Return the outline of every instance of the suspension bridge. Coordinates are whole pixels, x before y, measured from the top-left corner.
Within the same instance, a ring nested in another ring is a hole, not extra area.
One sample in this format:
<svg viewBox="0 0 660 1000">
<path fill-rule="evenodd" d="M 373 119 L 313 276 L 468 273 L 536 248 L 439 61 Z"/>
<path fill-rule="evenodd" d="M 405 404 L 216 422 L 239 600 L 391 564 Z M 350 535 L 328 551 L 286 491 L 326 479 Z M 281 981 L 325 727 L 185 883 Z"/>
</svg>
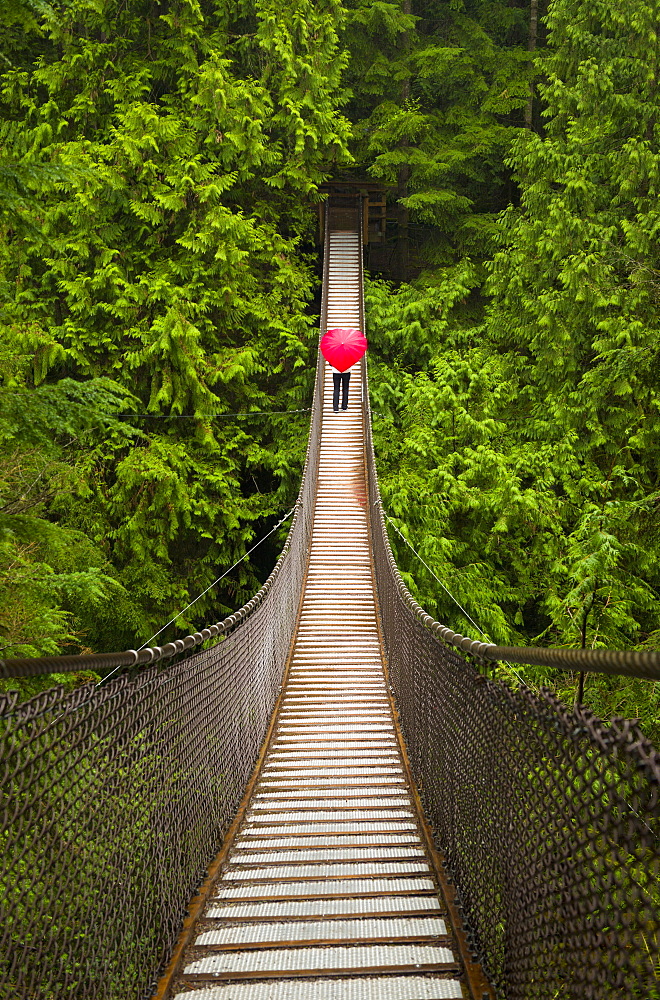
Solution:
<svg viewBox="0 0 660 1000">
<path fill-rule="evenodd" d="M 331 374 L 319 357 L 304 477 L 286 544 L 271 577 L 251 601 L 228 619 L 164 646 L 99 655 L 3 661 L 6 677 L 91 668 L 113 673 L 102 685 L 51 689 L 22 704 L 11 692 L 0 696 L 2 860 L 0 864 L 0 999 L 11 1000 L 487 1000 L 640 998 L 660 997 L 660 757 L 633 721 L 601 722 L 581 706 L 569 710 L 548 693 L 514 690 L 489 678 L 489 663 L 505 660 L 660 679 L 659 654 L 499 647 L 459 635 L 424 613 L 401 581 L 388 541 L 374 463 L 366 366 L 353 373 L 348 411 L 333 413 Z M 364 326 L 362 283 L 362 208 L 357 199 L 336 197 L 326 212 L 321 326 Z"/>
</svg>

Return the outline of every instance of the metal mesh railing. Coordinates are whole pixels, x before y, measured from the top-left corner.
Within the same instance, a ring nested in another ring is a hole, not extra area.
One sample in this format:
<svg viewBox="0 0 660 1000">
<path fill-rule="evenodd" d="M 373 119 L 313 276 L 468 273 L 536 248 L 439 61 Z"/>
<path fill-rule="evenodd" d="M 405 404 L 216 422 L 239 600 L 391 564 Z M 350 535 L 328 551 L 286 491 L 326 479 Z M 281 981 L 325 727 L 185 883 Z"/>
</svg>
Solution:
<svg viewBox="0 0 660 1000">
<path fill-rule="evenodd" d="M 151 995 L 156 978 L 176 941 L 187 906 L 236 811 L 259 752 L 279 689 L 297 616 L 311 530 L 317 476 L 321 385 L 319 366 L 304 477 L 293 522 L 281 558 L 259 594 L 226 621 L 162 649 L 107 655 L 103 667 L 158 659 L 97 686 L 89 685 L 68 693 L 55 687 L 20 705 L 12 694 L 0 696 L 0 999 L 9 1000 L 133 1000 Z M 49 660 L 7 663 L 7 675 L 49 670 Z M 176 653 L 219 635 L 216 644 L 177 661 Z"/>
<path fill-rule="evenodd" d="M 582 708 L 568 710 L 551 693 L 514 690 L 488 678 L 449 645 L 476 655 L 486 647 L 433 622 L 408 593 L 394 561 L 382 516 L 368 411 L 366 417 L 368 481 L 375 572 L 389 672 L 416 781 L 461 902 L 469 943 L 500 997 L 513 1000 L 649 1000 L 660 996 L 660 758 L 635 723 L 615 719 L 609 726 Z M 622 662 L 628 672 L 654 677 L 653 657 L 644 659 L 637 669 L 635 654 L 609 654 L 595 663 L 570 656 L 558 663 L 556 654 L 578 652 L 519 648 L 513 651 L 518 662 L 553 662 L 557 665 L 612 671 Z M 499 647 L 487 646 L 485 659 L 504 658 Z"/>
</svg>

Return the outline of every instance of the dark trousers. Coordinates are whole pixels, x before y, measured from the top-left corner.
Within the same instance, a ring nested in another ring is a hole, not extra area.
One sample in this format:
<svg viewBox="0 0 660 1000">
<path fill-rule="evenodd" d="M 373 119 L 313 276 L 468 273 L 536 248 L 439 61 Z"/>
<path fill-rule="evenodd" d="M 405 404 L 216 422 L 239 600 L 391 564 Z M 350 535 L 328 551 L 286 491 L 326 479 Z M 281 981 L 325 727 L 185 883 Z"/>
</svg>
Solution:
<svg viewBox="0 0 660 1000">
<path fill-rule="evenodd" d="M 348 392 L 349 388 L 350 372 L 339 373 L 333 372 L 334 391 L 333 392 L 333 408 L 336 412 L 339 407 L 339 403 L 340 385 L 342 389 L 342 409 L 346 411 L 348 404 Z"/>
</svg>

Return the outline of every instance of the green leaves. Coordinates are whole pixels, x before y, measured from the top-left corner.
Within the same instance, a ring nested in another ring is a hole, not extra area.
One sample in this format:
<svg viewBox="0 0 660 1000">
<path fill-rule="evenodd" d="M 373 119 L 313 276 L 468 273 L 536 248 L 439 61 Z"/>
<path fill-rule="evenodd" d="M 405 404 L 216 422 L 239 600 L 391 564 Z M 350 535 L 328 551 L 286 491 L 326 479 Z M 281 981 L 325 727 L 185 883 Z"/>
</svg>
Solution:
<svg viewBox="0 0 660 1000">
<path fill-rule="evenodd" d="M 0 278 L 6 389 L 20 388 L 27 418 L 21 425 L 10 403 L 5 461 L 19 449 L 59 469 L 52 488 L 33 509 L 34 533 L 43 522 L 87 540 L 105 573 L 127 587 L 121 600 L 106 592 L 106 610 L 67 620 L 69 631 L 85 630 L 82 641 L 98 648 L 120 648 L 145 638 L 242 554 L 251 538 L 291 499 L 303 458 L 304 417 L 214 421 L 213 413 L 295 409 L 308 402 L 313 375 L 310 363 L 315 336 L 307 309 L 316 282 L 305 252 L 319 183 L 346 154 L 347 123 L 340 112 L 342 55 L 336 34 L 343 15 L 336 3 L 205 7 L 184 1 L 162 9 L 143 2 L 118 8 L 75 0 L 59 13 L 31 8 L 41 37 L 3 77 L 0 142 L 4 140 L 5 188 L 20 199 L 19 226 L 13 204 L 0 219 Z M 223 588 L 194 606 L 195 621 L 180 620 L 180 629 L 239 604 L 266 568 L 243 564 Z M 30 548 L 27 558 L 48 564 L 48 552 Z M 142 419 L 110 419 L 118 409 Z"/>
<path fill-rule="evenodd" d="M 658 187 L 657 4 L 640 0 L 624 4 L 556 2 L 549 9 L 549 47 L 534 57 L 547 124 L 543 134 L 500 126 L 499 139 L 486 120 L 508 101 L 510 111 L 525 102 L 529 56 L 509 48 L 500 70 L 485 71 L 496 59 L 496 6 L 460 4 L 474 18 L 470 31 L 481 60 L 478 73 L 458 87 L 472 54 L 457 44 L 468 18 L 446 14 L 444 44 L 415 51 L 420 78 L 412 85 L 416 114 L 430 109 L 419 96 L 429 79 L 441 110 L 448 90 L 460 96 L 438 130 L 426 120 L 406 146 L 378 148 L 381 166 L 393 171 L 405 156 L 411 175 L 405 202 L 413 217 L 447 227 L 451 217 L 458 232 L 451 249 L 412 285 L 369 288 L 368 301 L 375 431 L 385 507 L 432 572 L 392 533 L 398 560 L 421 604 L 456 630 L 476 635 L 471 619 L 495 641 L 575 647 L 655 648 L 660 628 L 660 576 L 658 572 L 658 303 Z M 638 684 L 589 678 L 586 697 L 597 712 L 644 713 L 651 729 L 658 709 Z M 499 217 L 483 210 L 473 150 L 496 172 L 505 152 L 520 199 Z M 512 670 L 502 665 L 499 673 L 515 683 L 553 684 L 564 698 L 574 698 L 576 678 L 545 669 Z M 479 288 L 488 248 L 494 248 L 483 316 Z M 446 266 L 474 245 L 473 263 Z M 434 59 L 445 66 L 444 80 L 434 76 Z M 494 80 L 507 92 L 500 106 Z M 517 57 L 519 73 L 504 76 Z M 471 171 L 476 183 L 456 184 Z"/>
<path fill-rule="evenodd" d="M 353 57 L 345 77 L 353 95 L 348 109 L 355 124 L 355 156 L 372 177 L 390 186 L 390 197 L 401 205 L 399 236 L 404 239 L 408 213 L 415 237 L 414 267 L 455 264 L 467 252 L 476 260 L 490 256 L 492 233 L 484 226 L 477 241 L 473 235 L 482 215 L 503 208 L 508 197 L 503 159 L 511 141 L 523 122 L 523 110 L 529 98 L 530 60 L 527 47 L 525 11 L 504 3 L 475 0 L 459 6 L 433 2 L 410 12 L 410 6 L 356 1 L 349 4 L 345 36 Z"/>
<path fill-rule="evenodd" d="M 522 136 L 512 147 L 511 163 L 522 188 L 522 212 L 507 216 L 508 247 L 494 259 L 490 289 L 494 296 L 491 325 L 495 343 L 520 375 L 520 390 L 530 401 L 524 436 L 538 435 L 538 422 L 550 414 L 558 435 L 570 441 L 571 462 L 562 475 L 562 489 L 575 503 L 565 549 L 555 567 L 563 581 L 551 609 L 557 628 L 577 634 L 581 627 L 558 617 L 581 617 L 578 608 L 590 608 L 589 641 L 597 644 L 612 625 L 607 642 L 617 645 L 638 641 L 647 609 L 657 615 L 657 573 L 643 557 L 639 512 L 657 488 L 657 469 L 651 455 L 651 438 L 657 431 L 657 369 L 657 253 L 649 234 L 656 231 L 655 191 L 659 149 L 648 133 L 657 113 L 657 99 L 648 82 L 647 63 L 638 56 L 657 15 L 655 3 L 629 4 L 632 29 L 616 5 L 554 4 L 549 17 L 551 47 L 543 64 L 549 82 L 540 88 L 547 101 L 548 137 Z"/>
<path fill-rule="evenodd" d="M 0 616 L 0 640 L 6 657 L 54 654 L 71 644 L 87 645 L 87 632 L 99 610 L 126 593 L 102 553 L 85 532 L 59 521 L 74 495 L 82 500 L 91 496 L 88 468 L 79 453 L 92 460 L 100 443 L 113 438 L 129 445 L 133 434 L 113 415 L 131 402 L 131 396 L 107 378 L 84 383 L 66 379 L 54 386 L 43 386 L 30 391 L 15 388 L 3 390 L 0 420 L 0 589 L 2 609 Z"/>
</svg>

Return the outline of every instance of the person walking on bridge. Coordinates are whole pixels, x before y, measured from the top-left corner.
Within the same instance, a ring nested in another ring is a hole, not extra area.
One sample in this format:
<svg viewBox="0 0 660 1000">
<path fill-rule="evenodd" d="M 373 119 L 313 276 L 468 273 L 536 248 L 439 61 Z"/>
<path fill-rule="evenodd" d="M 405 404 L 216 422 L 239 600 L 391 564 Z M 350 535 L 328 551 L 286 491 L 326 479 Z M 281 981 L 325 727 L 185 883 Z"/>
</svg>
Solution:
<svg viewBox="0 0 660 1000">
<path fill-rule="evenodd" d="M 348 406 L 348 397 L 350 377 L 350 373 L 364 354 L 368 346 L 367 341 L 362 331 L 356 328 L 334 328 L 326 331 L 321 340 L 320 350 L 332 370 L 334 387 L 333 396 L 333 411 L 338 413 L 339 405 L 340 388 L 342 399 L 342 410 L 346 410 Z"/>
<path fill-rule="evenodd" d="M 341 390 L 341 409 L 345 411 L 348 406 L 348 400 L 350 376 L 352 371 L 356 366 L 355 364 L 345 371 L 342 371 L 330 365 L 333 375 L 333 408 L 334 412 L 339 412 L 340 388 Z"/>
</svg>

